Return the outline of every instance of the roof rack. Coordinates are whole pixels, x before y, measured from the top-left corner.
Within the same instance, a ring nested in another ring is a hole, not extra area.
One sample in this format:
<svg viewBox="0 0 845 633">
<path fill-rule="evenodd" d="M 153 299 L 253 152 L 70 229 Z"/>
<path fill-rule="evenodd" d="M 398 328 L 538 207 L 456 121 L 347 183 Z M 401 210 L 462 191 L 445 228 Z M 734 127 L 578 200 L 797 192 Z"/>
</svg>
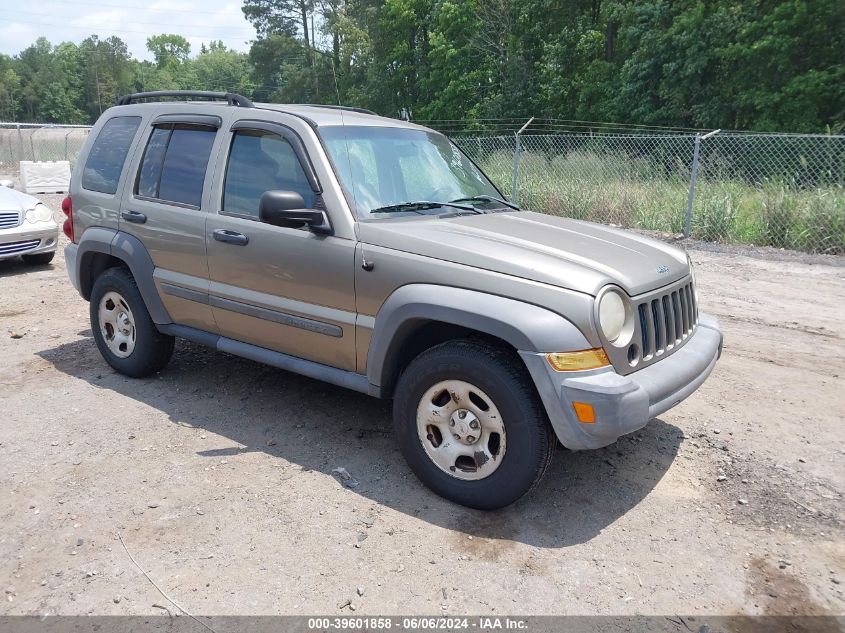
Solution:
<svg viewBox="0 0 845 633">
<path fill-rule="evenodd" d="M 252 101 L 240 95 L 234 93 L 230 93 L 206 91 L 154 91 L 152 92 L 143 92 L 124 95 L 119 97 L 116 101 L 116 105 L 127 105 L 140 100 L 167 97 L 194 97 L 212 100 L 225 100 L 229 106 L 244 107 L 249 108 L 254 107 Z"/>
<path fill-rule="evenodd" d="M 311 107 L 324 108 L 338 110 L 349 111 L 364 114 L 373 115 L 377 115 L 377 113 L 373 111 L 367 109 L 349 106 L 332 105 L 322 104 L 301 104 Z"/>
</svg>

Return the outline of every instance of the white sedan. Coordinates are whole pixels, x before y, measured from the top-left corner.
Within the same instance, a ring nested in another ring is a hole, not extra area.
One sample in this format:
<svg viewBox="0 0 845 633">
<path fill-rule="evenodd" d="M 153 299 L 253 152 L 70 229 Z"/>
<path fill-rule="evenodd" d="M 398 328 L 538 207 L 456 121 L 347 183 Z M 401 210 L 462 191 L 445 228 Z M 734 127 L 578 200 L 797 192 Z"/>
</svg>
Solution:
<svg viewBox="0 0 845 633">
<path fill-rule="evenodd" d="M 34 197 L 0 184 L 0 260 L 13 258 L 20 255 L 26 264 L 41 265 L 49 263 L 54 257 L 58 240 L 58 226 L 54 221 L 51 209 Z"/>
</svg>

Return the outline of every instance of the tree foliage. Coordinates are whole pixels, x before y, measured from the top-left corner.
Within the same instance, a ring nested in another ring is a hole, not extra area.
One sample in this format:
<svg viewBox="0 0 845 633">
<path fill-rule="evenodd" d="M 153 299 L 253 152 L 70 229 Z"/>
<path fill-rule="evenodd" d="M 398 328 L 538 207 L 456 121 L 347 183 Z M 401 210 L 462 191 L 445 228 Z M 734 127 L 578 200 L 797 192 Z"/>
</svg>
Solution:
<svg viewBox="0 0 845 633">
<path fill-rule="evenodd" d="M 148 38 L 147 45 L 155 61 L 139 61 L 131 58 L 125 43 L 118 37 L 103 39 L 93 36 L 86 38 L 78 45 L 66 42 L 53 46 L 43 37 L 14 57 L 0 55 L 0 120 L 83 124 L 92 122 L 121 95 L 133 92 L 182 89 L 228 91 L 249 95 L 255 92 L 254 69 L 247 54 L 227 49 L 220 40 L 203 45 L 196 56 L 190 57 L 190 44 L 183 36 L 172 34 L 162 34 Z"/>
<path fill-rule="evenodd" d="M 64 43 L 54 46 L 42 38 L 14 57 L 0 56 L 0 117 L 7 119 L 71 122 L 92 121 L 117 95 L 132 91 L 175 88 L 235 91 L 264 101 L 342 103 L 366 107 L 393 117 L 405 112 L 419 119 L 476 119 L 541 117 L 670 126 L 811 132 L 842 131 L 845 121 L 845 3 L 839 0 L 488 0 L 244 0 L 243 11 L 258 33 L 247 55 L 226 49 L 221 42 L 211 42 L 192 57 L 186 38 L 173 34 L 154 35 L 147 42 L 155 62 L 131 60 L 121 39 L 89 37 L 80 44 Z"/>
<path fill-rule="evenodd" d="M 163 34 L 149 37 L 147 40 L 147 48 L 153 55 L 158 68 L 165 68 L 184 63 L 188 60 L 190 53 L 190 44 L 183 36 L 172 34 Z"/>
</svg>

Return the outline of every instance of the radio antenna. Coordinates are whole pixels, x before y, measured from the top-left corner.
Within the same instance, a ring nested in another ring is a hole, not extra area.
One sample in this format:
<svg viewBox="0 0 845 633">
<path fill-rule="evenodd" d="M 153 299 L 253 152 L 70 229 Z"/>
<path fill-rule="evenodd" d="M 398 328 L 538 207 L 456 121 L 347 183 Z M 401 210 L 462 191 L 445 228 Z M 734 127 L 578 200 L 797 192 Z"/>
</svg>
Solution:
<svg viewBox="0 0 845 633">
<path fill-rule="evenodd" d="M 337 75 L 333 56 L 330 56 L 333 75 L 333 78 L 336 91 L 336 94 L 338 105 L 341 108 L 343 107 L 340 96 Z M 341 109 L 341 118 L 343 110 Z"/>
</svg>

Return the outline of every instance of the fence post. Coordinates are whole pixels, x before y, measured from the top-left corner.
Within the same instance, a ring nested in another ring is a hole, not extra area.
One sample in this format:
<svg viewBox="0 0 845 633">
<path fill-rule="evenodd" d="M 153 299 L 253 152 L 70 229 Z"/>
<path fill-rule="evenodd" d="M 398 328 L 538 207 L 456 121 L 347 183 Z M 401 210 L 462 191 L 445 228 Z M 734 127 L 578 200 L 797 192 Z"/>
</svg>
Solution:
<svg viewBox="0 0 845 633">
<path fill-rule="evenodd" d="M 74 131 L 72 127 L 65 135 L 64 138 L 64 159 L 68 161 L 68 138 L 70 134 Z"/>
<path fill-rule="evenodd" d="M 16 124 L 18 140 L 18 144 L 19 160 L 21 160 L 23 156 L 23 142 L 21 128 L 20 123 Z"/>
<path fill-rule="evenodd" d="M 523 132 L 533 121 L 535 117 L 531 117 L 515 134 L 515 148 L 513 162 L 512 187 L 510 200 L 513 204 L 518 205 L 518 193 L 517 189 L 518 185 L 518 179 L 520 166 L 521 144 L 520 136 Z"/>
<path fill-rule="evenodd" d="M 512 171 L 512 186 L 510 200 L 513 204 L 518 204 L 517 199 L 517 188 L 520 160 L 520 138 L 519 134 L 515 134 L 515 146 Z"/>
<path fill-rule="evenodd" d="M 696 133 L 694 144 L 693 160 L 691 167 L 691 172 L 687 207 L 684 228 L 684 237 L 689 238 L 691 230 L 692 214 L 694 201 L 698 167 L 700 147 L 701 135 Z"/>
<path fill-rule="evenodd" d="M 694 144 L 694 149 L 690 180 L 687 209 L 684 227 L 684 238 L 690 238 L 695 192 L 699 162 L 700 146 L 702 140 L 707 140 L 722 130 L 718 129 L 703 135 L 696 133 Z"/>
</svg>

